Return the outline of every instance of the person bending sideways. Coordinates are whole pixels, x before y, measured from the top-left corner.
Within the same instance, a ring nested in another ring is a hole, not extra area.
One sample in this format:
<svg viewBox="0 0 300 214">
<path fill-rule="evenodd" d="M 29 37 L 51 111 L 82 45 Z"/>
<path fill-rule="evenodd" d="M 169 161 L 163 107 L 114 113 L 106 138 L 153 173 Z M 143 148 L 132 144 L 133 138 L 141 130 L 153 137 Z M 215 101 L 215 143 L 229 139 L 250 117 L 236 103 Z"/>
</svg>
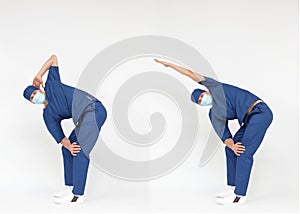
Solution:
<svg viewBox="0 0 300 214">
<path fill-rule="evenodd" d="M 211 106 L 209 113 L 209 118 L 214 129 L 219 137 L 225 145 L 227 172 L 227 182 L 228 186 L 227 190 L 216 195 L 218 204 L 227 205 L 239 205 L 246 202 L 246 195 L 253 162 L 253 157 L 260 145 L 268 128 L 273 120 L 273 116 L 272 112 L 265 102 L 255 95 L 248 91 L 231 85 L 222 83 L 213 79 L 194 72 L 188 69 L 175 65 L 171 63 L 155 59 L 156 62 L 171 68 L 188 77 L 200 84 L 205 86 L 208 90 L 196 89 L 192 92 L 191 100 L 201 106 Z M 240 125 L 239 129 L 233 137 L 228 127 L 228 121 L 237 119 Z"/>
<path fill-rule="evenodd" d="M 73 87 L 66 85 L 62 83 L 60 77 L 57 57 L 53 54 L 44 64 L 33 80 L 33 85 L 28 86 L 23 92 L 23 96 L 32 103 L 36 104 L 40 104 L 44 106 L 43 113 L 43 118 L 48 130 L 58 144 L 62 144 L 62 150 L 64 170 L 64 180 L 66 186 L 64 190 L 54 195 L 54 202 L 59 204 L 64 203 L 77 204 L 82 203 L 84 194 L 89 164 L 89 155 L 96 142 L 102 126 L 106 119 L 107 115 L 106 110 L 100 101 L 88 93 Z M 61 126 L 61 120 L 72 118 L 75 126 L 69 137 L 66 137 Z M 44 85 L 42 77 L 48 70 L 48 76 Z"/>
</svg>

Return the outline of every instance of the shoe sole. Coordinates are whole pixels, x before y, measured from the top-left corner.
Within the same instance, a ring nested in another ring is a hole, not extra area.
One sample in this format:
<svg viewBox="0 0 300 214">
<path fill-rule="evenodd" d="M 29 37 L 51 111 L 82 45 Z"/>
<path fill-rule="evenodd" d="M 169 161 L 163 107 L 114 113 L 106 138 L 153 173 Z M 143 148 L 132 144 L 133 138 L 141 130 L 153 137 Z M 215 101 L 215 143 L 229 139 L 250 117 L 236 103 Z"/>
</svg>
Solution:
<svg viewBox="0 0 300 214">
<path fill-rule="evenodd" d="M 59 202 L 53 201 L 54 204 L 61 205 L 82 205 L 85 203 L 83 202 L 69 202 L 65 203 L 63 202 Z"/>
<path fill-rule="evenodd" d="M 221 201 L 218 201 L 217 199 L 216 204 L 226 206 L 238 206 L 246 204 L 246 201 L 241 202 L 237 202 L 225 203 Z"/>
<path fill-rule="evenodd" d="M 216 198 L 224 198 L 230 195 L 231 194 L 229 194 L 224 196 L 216 195 Z"/>
<path fill-rule="evenodd" d="M 61 196 L 56 195 L 52 195 L 52 197 L 57 198 L 61 198 L 69 194 L 64 194 L 66 195 L 59 195 Z"/>
</svg>

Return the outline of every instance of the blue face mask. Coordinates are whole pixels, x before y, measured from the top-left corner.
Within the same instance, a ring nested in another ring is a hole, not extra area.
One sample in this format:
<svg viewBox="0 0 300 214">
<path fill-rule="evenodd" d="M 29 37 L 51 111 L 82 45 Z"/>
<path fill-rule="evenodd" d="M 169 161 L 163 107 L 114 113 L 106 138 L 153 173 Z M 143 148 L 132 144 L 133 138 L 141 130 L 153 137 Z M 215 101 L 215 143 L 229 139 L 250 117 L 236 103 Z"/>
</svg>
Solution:
<svg viewBox="0 0 300 214">
<path fill-rule="evenodd" d="M 202 98 L 200 105 L 205 106 L 207 106 L 211 105 L 213 100 L 211 95 L 205 94 L 204 95 Z"/>
<path fill-rule="evenodd" d="M 33 98 L 32 102 L 35 104 L 44 104 L 45 100 L 45 95 L 39 91 L 38 91 Z"/>
</svg>

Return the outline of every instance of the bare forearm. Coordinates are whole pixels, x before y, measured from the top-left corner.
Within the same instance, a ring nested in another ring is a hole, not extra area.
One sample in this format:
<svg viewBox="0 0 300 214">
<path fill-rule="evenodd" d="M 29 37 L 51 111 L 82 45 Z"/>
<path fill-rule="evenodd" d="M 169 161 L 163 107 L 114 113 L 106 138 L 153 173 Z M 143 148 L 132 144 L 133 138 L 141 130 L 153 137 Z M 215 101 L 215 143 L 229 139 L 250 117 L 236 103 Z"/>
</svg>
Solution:
<svg viewBox="0 0 300 214">
<path fill-rule="evenodd" d="M 172 64 L 169 65 L 171 66 L 168 66 L 179 72 L 189 77 L 195 81 L 198 82 L 205 80 L 205 77 L 201 75 L 190 70 L 180 66 Z"/>
<path fill-rule="evenodd" d="M 172 64 L 173 63 L 162 61 L 155 59 L 156 62 L 162 64 L 167 67 L 169 67 L 175 70 L 180 73 L 189 77 L 195 81 L 198 82 L 205 80 L 205 77 L 200 74 L 194 72 L 190 70 L 180 66 Z"/>
<path fill-rule="evenodd" d="M 193 72 L 190 70 L 180 66 L 172 64 L 173 63 L 169 63 L 169 66 L 167 66 L 179 72 L 180 73 L 189 77 L 193 76 Z"/>
<path fill-rule="evenodd" d="M 36 76 L 42 77 L 49 69 L 52 66 L 56 66 L 58 65 L 57 61 L 57 57 L 54 55 L 52 55 L 43 65 L 39 71 Z"/>
</svg>

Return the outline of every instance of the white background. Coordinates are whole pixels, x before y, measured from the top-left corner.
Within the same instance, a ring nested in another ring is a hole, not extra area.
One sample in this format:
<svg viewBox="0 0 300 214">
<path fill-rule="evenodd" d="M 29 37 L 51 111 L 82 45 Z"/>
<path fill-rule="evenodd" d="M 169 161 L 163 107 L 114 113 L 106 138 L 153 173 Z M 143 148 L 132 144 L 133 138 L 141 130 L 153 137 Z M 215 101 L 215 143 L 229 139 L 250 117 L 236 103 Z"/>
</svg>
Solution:
<svg viewBox="0 0 300 214">
<path fill-rule="evenodd" d="M 84 206 L 73 208 L 55 205 L 51 201 L 51 194 L 62 186 L 62 169 L 60 149 L 48 133 L 43 122 L 40 106 L 31 105 L 22 98 L 23 90 L 31 81 L 42 64 L 53 52 L 59 57 L 62 82 L 75 86 L 85 66 L 99 51 L 120 40 L 141 35 L 162 35 L 176 38 L 187 43 L 199 51 L 209 62 L 221 81 L 242 87 L 249 90 L 265 100 L 274 112 L 274 119 L 263 143 L 255 156 L 254 168 L 250 182 L 247 205 L 234 211 L 239 212 L 298 212 L 299 145 L 298 122 L 299 95 L 298 44 L 298 1 L 294 0 L 205 0 L 171 0 L 83 1 L 33 1 L 6 1 L 0 0 L 0 11 L 1 112 L 0 199 L 0 212 L 163 212 L 235 212 L 215 204 L 214 194 L 225 187 L 225 155 L 221 145 L 211 161 L 202 168 L 198 164 L 203 146 L 200 140 L 186 161 L 176 170 L 165 176 L 150 182 L 132 182 L 117 180 L 91 166 L 88 180 L 86 202 Z M 103 131 L 109 136 L 110 129 L 104 127 Z M 197 86 L 190 82 L 190 89 Z M 171 74 L 181 79 L 179 75 Z"/>
</svg>

